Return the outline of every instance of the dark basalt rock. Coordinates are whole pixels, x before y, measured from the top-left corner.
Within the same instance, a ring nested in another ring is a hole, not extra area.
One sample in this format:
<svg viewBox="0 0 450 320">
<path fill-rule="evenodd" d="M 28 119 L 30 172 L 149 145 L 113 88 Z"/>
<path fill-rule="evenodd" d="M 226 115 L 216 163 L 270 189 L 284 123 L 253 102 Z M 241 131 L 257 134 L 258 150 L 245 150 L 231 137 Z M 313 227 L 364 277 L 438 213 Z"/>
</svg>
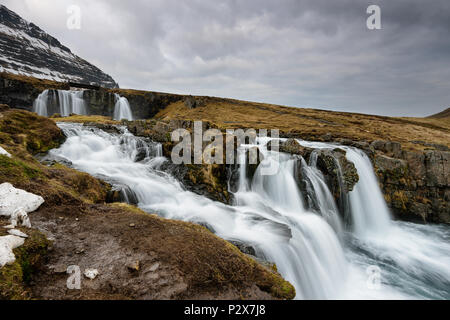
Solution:
<svg viewBox="0 0 450 320">
<path fill-rule="evenodd" d="M 383 143 L 377 143 L 378 150 L 375 154 L 373 159 L 375 170 L 387 203 L 397 218 L 405 220 L 428 223 L 429 222 L 450 224 L 450 166 L 450 152 L 436 150 L 420 152 L 404 151 L 388 147 Z M 388 156 L 387 154 L 393 155 L 395 153 L 397 157 Z"/>
<path fill-rule="evenodd" d="M 352 191 L 359 179 L 358 173 L 353 163 L 347 160 L 345 151 L 341 149 L 323 149 L 319 150 L 316 150 L 317 154 L 317 167 L 323 172 L 325 177 L 327 180 L 332 193 L 336 199 L 340 199 L 344 195 Z"/>
<path fill-rule="evenodd" d="M 278 150 L 281 152 L 297 155 L 299 155 L 305 158 L 306 159 L 308 158 L 313 149 L 311 148 L 301 146 L 296 140 L 291 138 L 283 142 L 278 142 L 279 146 Z M 273 145 L 274 141 L 275 140 L 271 140 L 267 145 L 267 149 L 270 150 L 274 149 Z"/>
</svg>

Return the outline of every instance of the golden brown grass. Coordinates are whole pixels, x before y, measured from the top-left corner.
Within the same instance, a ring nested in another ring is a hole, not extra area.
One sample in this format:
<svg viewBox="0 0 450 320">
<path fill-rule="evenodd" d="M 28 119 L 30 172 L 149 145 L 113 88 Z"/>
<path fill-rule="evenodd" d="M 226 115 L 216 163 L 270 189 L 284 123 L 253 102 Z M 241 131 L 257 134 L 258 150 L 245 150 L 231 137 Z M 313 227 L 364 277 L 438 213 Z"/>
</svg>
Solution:
<svg viewBox="0 0 450 320">
<path fill-rule="evenodd" d="M 401 142 L 405 149 L 420 150 L 426 148 L 419 144 L 410 143 L 411 141 L 418 140 L 428 143 L 436 143 L 450 147 L 450 124 L 449 119 L 409 118 L 399 118 L 311 109 L 286 107 L 268 104 L 248 102 L 229 99 L 211 98 L 205 98 L 206 103 L 200 107 L 190 109 L 181 101 L 172 104 L 158 113 L 155 117 L 163 120 L 180 119 L 209 121 L 221 129 L 232 128 L 278 129 L 286 133 L 294 133 L 305 139 L 317 139 L 326 134 L 331 134 L 333 139 L 344 138 L 355 140 L 365 140 L 369 142 L 376 140 L 389 140 Z"/>
<path fill-rule="evenodd" d="M 71 115 L 73 116 L 65 117 L 58 117 L 58 116 L 49 118 L 55 122 L 62 122 L 83 123 L 95 123 L 108 124 L 115 125 L 120 124 L 120 122 L 114 120 L 110 117 L 103 116 L 99 116 L 95 115 L 96 116 L 76 115 Z"/>
</svg>

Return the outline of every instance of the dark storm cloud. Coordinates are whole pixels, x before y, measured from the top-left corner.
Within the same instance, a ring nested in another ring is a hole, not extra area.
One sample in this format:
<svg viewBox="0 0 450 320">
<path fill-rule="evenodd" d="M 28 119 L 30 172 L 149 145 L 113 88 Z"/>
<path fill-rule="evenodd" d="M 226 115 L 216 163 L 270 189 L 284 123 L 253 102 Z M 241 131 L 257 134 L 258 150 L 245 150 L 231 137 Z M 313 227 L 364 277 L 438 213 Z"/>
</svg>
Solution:
<svg viewBox="0 0 450 320">
<path fill-rule="evenodd" d="M 21 1 L 1 1 L 25 18 L 34 22 L 69 46 L 76 53 L 97 65 L 116 79 L 121 86 L 172 92 L 222 96 L 290 105 L 392 115 L 425 115 L 437 112 L 450 105 L 450 2 L 446 0 L 423 1 L 419 0 L 333 0 L 292 0 L 272 1 L 266 0 L 194 1 L 143 1 L 33 0 Z M 82 30 L 75 31 L 66 29 L 66 7 L 71 4 L 79 5 L 82 10 Z M 366 9 L 371 4 L 380 5 L 382 14 L 382 30 L 369 31 L 366 27 Z"/>
</svg>

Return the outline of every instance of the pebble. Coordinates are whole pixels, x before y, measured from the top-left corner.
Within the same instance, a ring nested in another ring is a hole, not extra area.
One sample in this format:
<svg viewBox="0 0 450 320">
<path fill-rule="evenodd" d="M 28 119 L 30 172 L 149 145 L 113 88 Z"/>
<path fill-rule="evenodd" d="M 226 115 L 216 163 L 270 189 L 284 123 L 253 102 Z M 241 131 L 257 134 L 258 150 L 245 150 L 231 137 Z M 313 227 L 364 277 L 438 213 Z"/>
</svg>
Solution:
<svg viewBox="0 0 450 320">
<path fill-rule="evenodd" d="M 99 271 L 96 269 L 86 269 L 84 273 L 84 275 L 85 277 L 90 279 L 92 280 L 96 278 L 99 274 Z"/>
</svg>

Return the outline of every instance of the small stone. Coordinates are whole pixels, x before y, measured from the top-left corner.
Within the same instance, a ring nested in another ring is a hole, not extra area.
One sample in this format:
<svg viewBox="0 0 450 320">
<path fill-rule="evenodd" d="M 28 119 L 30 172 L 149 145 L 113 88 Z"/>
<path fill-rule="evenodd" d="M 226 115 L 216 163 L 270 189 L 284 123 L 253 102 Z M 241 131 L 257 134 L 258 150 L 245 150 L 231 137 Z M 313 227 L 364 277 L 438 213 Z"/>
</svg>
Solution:
<svg viewBox="0 0 450 320">
<path fill-rule="evenodd" d="M 133 228 L 136 226 L 134 223 L 131 223 L 129 226 Z"/>
<path fill-rule="evenodd" d="M 80 249 L 75 252 L 77 254 L 83 254 L 85 251 L 85 249 Z"/>
<path fill-rule="evenodd" d="M 130 272 L 136 272 L 140 270 L 140 261 L 137 261 L 130 263 L 126 265 L 126 266 Z"/>
<path fill-rule="evenodd" d="M 159 263 L 156 263 L 152 265 L 149 270 L 150 272 L 154 272 L 158 269 L 160 265 Z"/>
<path fill-rule="evenodd" d="M 96 269 L 86 269 L 84 273 L 84 276 L 89 279 L 93 280 L 99 275 L 99 271 Z"/>
<path fill-rule="evenodd" d="M 74 220 L 79 221 L 79 219 L 77 218 Z"/>
<path fill-rule="evenodd" d="M 53 273 L 59 274 L 63 274 L 67 272 L 67 266 L 65 265 L 59 265 L 55 266 L 51 266 L 50 269 L 52 269 Z"/>
</svg>

